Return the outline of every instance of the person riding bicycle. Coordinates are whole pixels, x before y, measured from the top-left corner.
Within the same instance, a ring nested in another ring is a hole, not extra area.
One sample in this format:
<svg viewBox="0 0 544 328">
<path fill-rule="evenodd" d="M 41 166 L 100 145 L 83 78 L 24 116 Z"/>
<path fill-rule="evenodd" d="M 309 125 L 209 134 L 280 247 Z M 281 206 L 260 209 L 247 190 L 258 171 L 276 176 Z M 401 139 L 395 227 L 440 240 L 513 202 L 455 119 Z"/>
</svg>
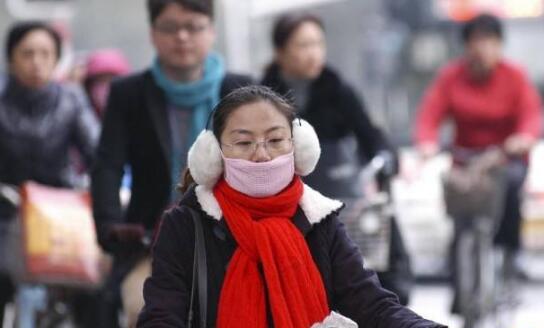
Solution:
<svg viewBox="0 0 544 328">
<path fill-rule="evenodd" d="M 305 183 L 327 196 L 343 200 L 349 208 L 356 199 L 363 197 L 363 187 L 358 179 L 361 164 L 366 163 L 377 155 L 382 155 L 388 162 L 380 173 L 378 181 L 384 189 L 388 189 L 388 182 L 396 173 L 395 151 L 380 128 L 373 123 L 368 115 L 364 105 L 354 91 L 333 68 L 326 64 L 326 52 L 324 24 L 318 16 L 304 13 L 287 13 L 278 18 L 273 29 L 272 40 L 275 51 L 275 58 L 264 74 L 262 84 L 293 100 L 298 115 L 314 126 L 323 148 L 323 156 L 312 174 L 304 178 Z M 384 286 L 397 294 L 403 304 L 407 304 L 413 280 L 408 253 L 405 248 L 399 227 L 393 217 L 390 264 L 388 271 L 379 273 L 380 279 Z"/>
<path fill-rule="evenodd" d="M 49 26 L 42 22 L 20 22 L 12 26 L 7 33 L 5 49 L 7 61 L 8 72 L 5 82 L 0 91 L 0 166 L 0 182 L 17 186 L 26 181 L 31 180 L 47 186 L 62 187 L 73 187 L 74 177 L 69 155 L 71 149 L 77 149 L 81 154 L 87 168 L 91 165 L 100 128 L 81 89 L 71 85 L 61 84 L 52 81 L 52 74 L 60 56 L 61 46 L 60 36 Z M 12 296 L 12 281 L 4 275 L 0 287 L 0 323 L 2 318 L 5 305 Z M 15 216 L 14 209 L 6 203 L 0 203 L 0 224 L 4 229 Z M 23 286 L 18 291 L 24 295 L 27 287 Z M 0 245 L 2 253 L 8 251 L 5 245 Z M 18 320 L 28 319 L 19 312 Z M 1 235 L 0 240 L 4 244 L 7 236 Z"/>
<path fill-rule="evenodd" d="M 506 174 L 506 192 L 499 229 L 495 237 L 495 243 L 503 247 L 506 253 L 513 256 L 520 250 L 521 200 L 521 189 L 526 175 L 528 163 L 527 158 L 528 153 L 541 134 L 541 101 L 538 93 L 521 68 L 504 59 L 502 55 L 503 27 L 498 18 L 488 14 L 482 14 L 465 23 L 461 33 L 464 44 L 464 56 L 454 60 L 443 68 L 426 92 L 420 105 L 415 130 L 415 141 L 419 152 L 424 159 L 434 156 L 439 150 L 438 135 L 439 127 L 444 120 L 449 119 L 453 122 L 455 133 L 452 156 L 454 165 L 461 165 L 465 161 L 462 157 L 469 153 L 477 155 L 492 147 L 499 147 L 507 155 Z M 457 312 L 458 305 L 455 299 L 452 310 Z M 460 220 L 455 219 L 455 225 L 462 224 Z M 459 236 L 455 235 L 454 244 Z M 456 232 L 462 227 L 456 227 Z"/>
<path fill-rule="evenodd" d="M 146 5 L 149 22 L 149 32 L 156 55 L 150 67 L 112 82 L 103 119 L 102 130 L 95 163 L 91 176 L 91 190 L 93 198 L 93 211 L 99 243 L 103 249 L 114 257 L 112 273 L 108 279 L 101 317 L 105 318 L 101 328 L 118 327 L 118 310 L 122 308 L 129 325 L 133 325 L 143 304 L 141 289 L 145 278 L 149 274 L 150 262 L 147 248 L 141 242 L 143 235 L 157 227 L 161 213 L 179 196 L 175 188 L 185 164 L 186 153 L 194 139 L 205 126 L 206 118 L 220 98 L 239 86 L 251 84 L 252 80 L 247 76 L 232 73 L 226 69 L 222 56 L 213 51 L 216 34 L 214 23 L 214 0 L 147 0 Z M 124 209 L 119 192 L 127 167 L 131 173 L 130 198 Z"/>
<path fill-rule="evenodd" d="M 444 326 L 424 319 L 400 304 L 394 294 L 382 288 L 374 272 L 365 268 L 361 254 L 346 233 L 345 227 L 338 218 L 343 203 L 324 196 L 303 183 L 300 177 L 308 175 L 315 167 L 321 152 L 317 136 L 311 125 L 301 119 L 296 119 L 292 106 L 284 99 L 267 87 L 251 86 L 237 89 L 222 99 L 211 116 L 212 128 L 201 133 L 188 152 L 188 168 L 183 184 L 184 195 L 181 201 L 164 215 L 153 251 L 153 270 L 144 287 L 145 305 L 140 315 L 137 327 L 236 327 L 240 328 L 291 327 L 304 328 L 313 327 L 438 328 Z M 194 285 L 198 286 L 198 303 L 195 294 Z"/>
</svg>

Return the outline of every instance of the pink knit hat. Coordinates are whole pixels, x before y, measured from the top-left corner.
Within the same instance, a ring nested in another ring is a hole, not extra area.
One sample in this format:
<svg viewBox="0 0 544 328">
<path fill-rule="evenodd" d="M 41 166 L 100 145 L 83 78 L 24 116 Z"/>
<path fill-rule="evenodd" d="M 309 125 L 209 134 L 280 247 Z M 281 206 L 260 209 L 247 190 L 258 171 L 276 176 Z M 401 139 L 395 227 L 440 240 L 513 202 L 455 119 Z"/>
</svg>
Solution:
<svg viewBox="0 0 544 328">
<path fill-rule="evenodd" d="M 86 66 L 86 78 L 92 77 L 101 74 L 124 75 L 130 72 L 130 65 L 128 61 L 121 51 L 114 49 L 102 49 L 93 52 L 88 56 Z"/>
</svg>

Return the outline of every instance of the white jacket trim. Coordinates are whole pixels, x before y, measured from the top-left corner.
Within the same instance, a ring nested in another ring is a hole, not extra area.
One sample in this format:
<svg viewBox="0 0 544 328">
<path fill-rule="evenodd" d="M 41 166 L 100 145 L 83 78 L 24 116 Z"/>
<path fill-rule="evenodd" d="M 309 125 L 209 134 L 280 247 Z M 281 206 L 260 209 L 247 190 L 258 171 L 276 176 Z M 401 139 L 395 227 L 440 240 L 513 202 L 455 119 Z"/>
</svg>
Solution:
<svg viewBox="0 0 544 328">
<path fill-rule="evenodd" d="M 303 194 L 299 203 L 300 206 L 310 223 L 315 224 L 322 220 L 332 213 L 339 210 L 344 205 L 339 201 L 326 197 L 317 191 L 306 185 L 304 185 Z M 200 205 L 205 213 L 217 220 L 221 220 L 222 216 L 222 212 L 218 202 L 214 195 L 212 190 L 199 184 L 195 189 L 195 194 Z"/>
</svg>

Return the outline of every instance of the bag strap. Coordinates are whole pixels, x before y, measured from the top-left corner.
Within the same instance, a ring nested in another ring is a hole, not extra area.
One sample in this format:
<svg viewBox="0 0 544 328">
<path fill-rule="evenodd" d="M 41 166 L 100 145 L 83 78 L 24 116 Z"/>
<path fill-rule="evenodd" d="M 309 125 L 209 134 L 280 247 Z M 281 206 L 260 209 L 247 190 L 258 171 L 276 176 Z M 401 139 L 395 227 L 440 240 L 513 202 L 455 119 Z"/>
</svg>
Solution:
<svg viewBox="0 0 544 328">
<path fill-rule="evenodd" d="M 204 233 L 202 224 L 201 217 L 194 209 L 187 207 L 193 220 L 195 231 L 194 262 L 193 260 L 193 278 L 192 280 L 190 305 L 188 319 L 188 328 L 192 327 L 193 313 L 193 308 L 195 289 L 195 282 L 197 282 L 198 287 L 198 291 L 200 322 L 200 327 L 205 328 L 207 323 L 207 270 L 206 249 L 204 237 Z"/>
<path fill-rule="evenodd" d="M 190 301 L 188 315 L 187 324 L 187 328 L 192 328 L 193 318 L 194 315 L 193 308 L 195 289 L 196 280 L 197 272 L 197 246 L 198 242 L 196 239 L 197 237 L 195 232 L 194 258 L 193 256 L 193 268 L 192 279 L 191 288 Z"/>
</svg>

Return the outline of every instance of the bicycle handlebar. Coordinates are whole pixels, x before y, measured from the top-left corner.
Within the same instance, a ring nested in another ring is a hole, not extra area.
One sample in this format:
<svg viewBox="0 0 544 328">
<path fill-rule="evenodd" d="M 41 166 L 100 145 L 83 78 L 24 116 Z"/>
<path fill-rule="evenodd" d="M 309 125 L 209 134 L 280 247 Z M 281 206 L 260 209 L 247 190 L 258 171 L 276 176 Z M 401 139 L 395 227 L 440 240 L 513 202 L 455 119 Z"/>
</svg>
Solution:
<svg viewBox="0 0 544 328">
<path fill-rule="evenodd" d="M 368 164 L 363 167 L 360 174 L 364 182 L 365 181 L 370 181 L 374 179 L 382 172 L 389 174 L 392 170 L 391 166 L 393 162 L 393 156 L 390 152 L 386 151 L 382 151 L 373 157 L 368 163 Z"/>
</svg>

